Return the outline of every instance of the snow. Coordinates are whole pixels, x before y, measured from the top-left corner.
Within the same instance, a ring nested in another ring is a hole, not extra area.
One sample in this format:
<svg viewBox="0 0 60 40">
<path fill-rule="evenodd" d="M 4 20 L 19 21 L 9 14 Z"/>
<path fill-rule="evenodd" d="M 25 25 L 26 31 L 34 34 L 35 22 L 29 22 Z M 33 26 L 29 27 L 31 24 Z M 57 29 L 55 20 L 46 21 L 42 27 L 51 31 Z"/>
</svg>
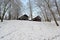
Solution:
<svg viewBox="0 0 60 40">
<path fill-rule="evenodd" d="M 3 20 L 5 21 L 1 23 L 0 21 L 0 40 L 60 40 L 60 26 L 55 26 L 57 25 L 53 22 L 55 21 L 49 22 L 40 22 L 30 21 L 16 20 Z M 60 23 L 60 21 L 57 22 Z"/>
</svg>

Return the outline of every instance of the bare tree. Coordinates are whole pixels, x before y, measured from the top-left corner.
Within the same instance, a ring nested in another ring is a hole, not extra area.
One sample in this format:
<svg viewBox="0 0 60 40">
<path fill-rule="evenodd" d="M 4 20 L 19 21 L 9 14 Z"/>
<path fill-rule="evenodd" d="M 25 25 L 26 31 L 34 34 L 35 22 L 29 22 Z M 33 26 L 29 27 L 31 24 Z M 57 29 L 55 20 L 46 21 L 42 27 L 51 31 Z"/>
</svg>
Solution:
<svg viewBox="0 0 60 40">
<path fill-rule="evenodd" d="M 57 26 L 59 26 L 59 25 L 55 17 L 54 13 L 50 7 L 49 0 L 47 1 L 48 0 L 43 0 L 46 2 L 47 6 L 49 9 L 52 15 Z"/>
<path fill-rule="evenodd" d="M 7 6 L 10 1 L 10 0 L 7 2 L 5 2 L 7 0 L 4 0 L 4 8 L 3 6 L 4 11 L 3 9 L 3 14 L 1 18 L 1 22 L 3 22 L 4 16 L 7 11 L 8 10 L 10 6 L 8 8 Z M 6 9 L 6 7 L 7 7 L 7 8 Z"/>
<path fill-rule="evenodd" d="M 47 7 L 45 6 L 47 5 L 43 5 L 43 7 L 46 17 L 46 21 L 52 22 L 51 21 L 51 19 L 47 16 L 50 15 L 47 11 L 49 11 Z"/>
<path fill-rule="evenodd" d="M 55 5 L 56 5 L 59 16 L 60 16 L 60 11 L 58 5 L 57 0 L 55 0 Z"/>
<path fill-rule="evenodd" d="M 9 16 L 8 20 L 11 20 L 11 12 L 9 10 Z"/>
<path fill-rule="evenodd" d="M 1 18 L 1 9 L 2 1 L 0 1 L 0 20 Z"/>
<path fill-rule="evenodd" d="M 17 3 L 16 4 L 17 4 L 17 6 L 18 7 L 16 11 L 17 11 L 17 15 L 16 16 L 17 16 L 17 20 L 20 15 L 18 15 L 21 14 L 21 11 L 18 10 L 21 10 L 22 4 L 21 0 L 18 1 L 18 0 L 16 0 Z M 19 12 L 20 12 L 20 13 Z"/>
<path fill-rule="evenodd" d="M 44 6 L 47 6 L 42 3 L 45 1 L 41 0 L 34 0 L 38 3 L 34 3 L 41 9 L 41 11 L 43 14 L 45 21 L 52 21 L 48 19 L 48 16 L 46 10 L 48 9 Z M 42 7 L 44 8 L 41 8 Z"/>
<path fill-rule="evenodd" d="M 1 18 L 1 12 L 0 14 L 0 20 Z"/>
<path fill-rule="evenodd" d="M 22 4 L 20 0 L 12 0 L 11 3 L 12 7 L 11 11 L 12 17 L 12 19 L 18 19 L 19 14 L 19 10 L 20 10 L 22 5 L 20 4 Z"/>
<path fill-rule="evenodd" d="M 44 8 L 44 9 L 46 16 L 46 21 L 52 21 L 48 19 L 48 14 L 47 16 L 46 8 Z"/>
<path fill-rule="evenodd" d="M 44 10 L 40 7 L 38 8 L 40 8 L 45 20 L 46 22 L 45 13 L 43 12 Z M 47 17 L 47 16 L 46 15 L 46 17 Z"/>
<path fill-rule="evenodd" d="M 31 1 L 29 0 L 29 3 L 30 13 L 31 21 L 32 19 L 32 8 Z"/>
<path fill-rule="evenodd" d="M 1 18 L 1 7 L 0 9 L 0 20 Z"/>
</svg>

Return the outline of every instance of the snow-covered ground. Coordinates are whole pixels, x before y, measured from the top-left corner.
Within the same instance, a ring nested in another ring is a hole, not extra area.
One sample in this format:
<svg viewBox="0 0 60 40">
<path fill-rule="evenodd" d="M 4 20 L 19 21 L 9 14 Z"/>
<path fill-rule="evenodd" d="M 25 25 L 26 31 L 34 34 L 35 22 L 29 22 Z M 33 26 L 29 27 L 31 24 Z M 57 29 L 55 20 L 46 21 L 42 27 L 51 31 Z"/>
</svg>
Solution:
<svg viewBox="0 0 60 40">
<path fill-rule="evenodd" d="M 15 20 L 9 20 L 11 21 L 6 20 L 5 21 L 1 23 L 0 21 L 0 40 L 60 40 L 60 26 L 55 26 L 57 25 L 53 22 L 55 21 L 49 22 L 36 22 L 32 21 L 34 22 L 30 21 L 23 21 L 17 20 L 19 21 Z M 59 20 L 58 23 L 60 23 Z"/>
</svg>

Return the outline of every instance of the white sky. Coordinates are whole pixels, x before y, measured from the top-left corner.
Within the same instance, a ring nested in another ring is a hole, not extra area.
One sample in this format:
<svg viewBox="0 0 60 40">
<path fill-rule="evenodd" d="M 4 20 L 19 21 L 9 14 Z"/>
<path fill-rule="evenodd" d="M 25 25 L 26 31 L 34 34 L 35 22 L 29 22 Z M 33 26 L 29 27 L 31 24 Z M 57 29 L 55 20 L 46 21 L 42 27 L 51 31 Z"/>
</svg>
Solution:
<svg viewBox="0 0 60 40">
<path fill-rule="evenodd" d="M 32 10 L 33 13 L 33 17 L 37 17 L 35 16 L 39 15 L 39 8 L 34 6 L 36 6 L 33 2 L 35 1 L 31 2 L 34 4 L 32 4 L 33 10 L 32 8 L 33 12 Z M 27 5 L 27 2 L 29 2 L 29 0 L 21 0 L 23 4 L 23 5 L 26 10 L 22 9 L 24 10 L 23 13 L 24 14 L 30 15 L 29 14 L 29 10 L 25 8 L 28 8 L 26 7 L 30 5 Z M 37 13 L 38 11 L 38 15 Z M 31 1 L 32 1 L 32 0 L 31 0 Z"/>
</svg>

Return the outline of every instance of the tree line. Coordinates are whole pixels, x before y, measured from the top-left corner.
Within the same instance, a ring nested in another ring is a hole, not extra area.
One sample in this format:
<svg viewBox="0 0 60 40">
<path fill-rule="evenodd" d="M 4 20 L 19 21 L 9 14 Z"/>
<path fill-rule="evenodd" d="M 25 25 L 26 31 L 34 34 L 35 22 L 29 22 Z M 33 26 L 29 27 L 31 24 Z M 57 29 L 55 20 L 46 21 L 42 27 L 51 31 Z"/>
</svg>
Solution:
<svg viewBox="0 0 60 40">
<path fill-rule="evenodd" d="M 59 5 L 60 3 L 57 0 L 34 0 L 32 1 L 32 0 L 28 0 L 27 4 L 29 4 L 27 5 L 29 7 L 28 9 L 29 9 L 29 12 L 30 12 L 29 17 L 31 21 L 33 19 L 33 5 L 32 4 L 35 4 L 37 8 L 38 7 L 40 10 L 39 10 L 43 16 L 45 23 L 46 21 L 51 22 L 52 21 L 52 18 L 55 22 L 58 27 L 59 25 L 57 21 L 57 18 L 59 18 L 57 16 L 60 16 L 60 9 L 59 8 L 60 5 Z M 11 19 L 17 19 L 18 20 L 20 14 L 21 14 L 22 5 L 24 4 L 21 2 L 21 0 L 19 1 L 19 0 L 4 0 L 4 1 L 0 2 L 0 6 L 2 6 L 2 10 L 3 12 L 0 12 L 0 18 L 2 23 L 4 18 L 4 15 L 5 17 L 7 16 L 5 16 L 6 12 L 8 12 L 8 20 L 11 20 Z M 55 9 L 53 9 L 55 6 L 56 10 Z M 56 16 L 56 15 L 58 15 Z M 32 3 L 33 2 L 33 3 Z M 19 12 L 20 12 L 20 13 Z M 37 13 L 38 14 L 38 13 Z M 39 15 L 40 16 L 40 15 Z"/>
</svg>

